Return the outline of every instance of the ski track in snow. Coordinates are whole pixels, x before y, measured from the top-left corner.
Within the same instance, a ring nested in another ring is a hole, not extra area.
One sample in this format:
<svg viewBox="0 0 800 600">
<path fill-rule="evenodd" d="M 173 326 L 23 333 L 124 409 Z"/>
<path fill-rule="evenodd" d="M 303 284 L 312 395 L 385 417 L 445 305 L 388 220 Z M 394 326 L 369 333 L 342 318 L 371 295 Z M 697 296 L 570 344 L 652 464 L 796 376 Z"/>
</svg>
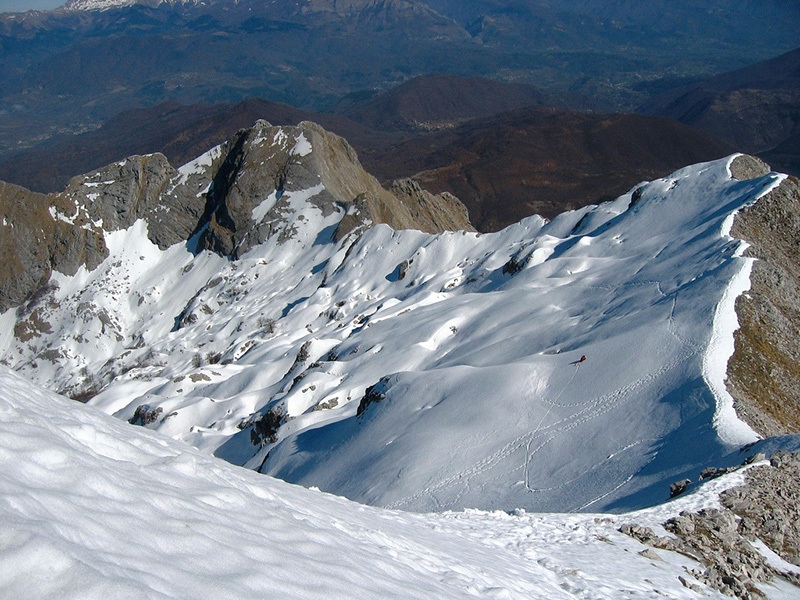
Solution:
<svg viewBox="0 0 800 600">
<path fill-rule="evenodd" d="M 525 475 L 524 486 L 531 493 L 556 490 L 567 487 L 586 473 L 577 474 L 573 479 L 564 481 L 557 486 L 544 488 L 531 488 L 528 476 L 528 466 L 534 456 L 557 437 L 608 412 L 621 403 L 629 400 L 637 390 L 697 354 L 699 350 L 695 349 L 686 352 L 671 363 L 666 365 L 630 384 L 603 396 L 591 398 L 584 402 L 572 404 L 558 404 L 559 398 L 572 381 L 578 368 L 558 395 L 551 401 L 541 401 L 549 407 L 559 406 L 581 409 L 542 428 L 540 423 L 535 430 L 524 434 L 509 442 L 497 452 L 472 466 L 407 497 L 387 504 L 387 508 L 403 508 L 424 497 L 433 497 L 434 493 L 455 485 L 469 485 L 470 478 L 493 468 L 501 461 L 525 447 L 525 461 L 523 467 Z M 634 473 L 613 489 L 603 495 L 607 495 L 629 482 L 636 474 Z M 531 449 L 531 444 L 539 438 L 545 438 L 537 446 Z M 626 449 L 641 443 L 644 440 L 627 445 Z M 596 499 L 581 508 L 585 508 L 598 500 Z M 541 419 L 548 417 L 549 409 Z M 456 495 L 454 502 L 457 503 L 460 496 Z"/>
</svg>

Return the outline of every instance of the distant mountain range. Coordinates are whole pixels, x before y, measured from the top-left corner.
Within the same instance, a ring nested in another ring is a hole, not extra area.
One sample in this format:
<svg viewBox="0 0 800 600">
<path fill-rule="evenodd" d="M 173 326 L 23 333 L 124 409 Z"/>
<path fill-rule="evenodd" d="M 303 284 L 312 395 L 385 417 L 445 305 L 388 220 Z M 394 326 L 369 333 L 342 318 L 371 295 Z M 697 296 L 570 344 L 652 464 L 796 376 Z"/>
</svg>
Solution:
<svg viewBox="0 0 800 600">
<path fill-rule="evenodd" d="M 96 130 L 77 136 L 68 136 L 0 163 L 0 178 L 44 193 L 61 190 L 69 178 L 129 155 L 162 151 L 174 165 L 186 161 L 261 117 L 277 125 L 292 125 L 310 119 L 350 140 L 367 169 L 384 182 L 414 176 L 432 190 L 452 192 L 468 206 L 473 224 L 482 231 L 496 230 L 536 212 L 550 218 L 565 210 L 619 196 L 638 182 L 660 176 L 686 164 L 722 157 L 734 151 L 736 147 L 669 119 L 619 114 L 608 115 L 541 106 L 569 102 L 529 86 L 503 83 L 481 78 L 461 78 L 449 75 L 427 75 L 409 81 L 389 91 L 362 99 L 350 98 L 339 107 L 343 114 L 314 113 L 254 98 L 238 104 L 186 105 L 172 103 L 124 112 Z"/>
<path fill-rule="evenodd" d="M 800 153 L 797 148 L 800 137 L 800 48 L 780 56 L 742 69 L 714 76 L 688 88 L 674 91 L 659 98 L 644 108 L 645 112 L 671 117 L 729 142 L 742 151 L 761 154 L 776 167 L 800 176 Z"/>
<path fill-rule="evenodd" d="M 185 104 L 234 102 L 256 96 L 317 112 L 329 110 L 349 94 L 385 90 L 418 75 L 434 72 L 486 77 L 510 83 L 523 83 L 560 94 L 589 98 L 596 110 L 630 110 L 652 98 L 653 94 L 719 72 L 776 56 L 800 45 L 796 24 L 800 9 L 792 3 L 775 1 L 738 3 L 689 0 L 647 3 L 646 7 L 625 3 L 548 1 L 464 3 L 402 0 L 270 2 L 224 0 L 198 3 L 139 3 L 121 7 L 94 4 L 95 10 L 62 10 L 0 15 L 0 115 L 0 153 L 7 155 L 60 133 L 88 131 L 124 110 L 175 101 Z"/>
<path fill-rule="evenodd" d="M 428 189 L 453 193 L 468 206 L 471 220 L 480 231 L 496 231 L 526 216 L 537 214 L 551 218 L 564 211 L 617 197 L 641 181 L 663 176 L 682 165 L 722 157 L 734 151 L 734 147 L 708 135 L 669 119 L 623 114 L 583 113 L 545 107 L 531 107 L 471 121 L 456 128 L 418 137 L 362 156 L 363 163 L 381 179 L 412 175 Z"/>
</svg>

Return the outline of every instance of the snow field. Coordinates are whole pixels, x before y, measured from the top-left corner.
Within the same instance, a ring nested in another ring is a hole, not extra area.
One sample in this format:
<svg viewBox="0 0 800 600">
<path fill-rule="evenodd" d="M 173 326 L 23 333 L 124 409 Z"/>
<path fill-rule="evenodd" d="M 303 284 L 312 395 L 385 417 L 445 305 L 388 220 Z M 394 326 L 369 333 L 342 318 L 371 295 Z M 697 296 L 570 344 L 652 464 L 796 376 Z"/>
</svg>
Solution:
<svg viewBox="0 0 800 600">
<path fill-rule="evenodd" d="M 113 255 L 94 272 L 56 278 L 58 306 L 49 308 L 52 332 L 38 339 L 41 348 L 73 345 L 68 357 L 48 363 L 7 342 L 13 368 L 52 388 L 68 389 L 83 377 L 101 378 L 104 387 L 91 404 L 125 420 L 141 405 L 162 408 L 162 414 L 148 426 L 232 462 L 364 502 L 416 511 L 462 509 L 623 511 L 663 502 L 672 481 L 696 476 L 703 467 L 739 463 L 738 444 L 756 440 L 732 415 L 721 411 L 724 404 L 716 390 L 729 351 L 715 343 L 734 329 L 724 294 L 740 291 L 747 263 L 725 229 L 731 214 L 770 189 L 780 178 L 775 174 L 744 182 L 730 180 L 727 159 L 684 169 L 606 204 L 563 214 L 550 222 L 534 216 L 493 235 L 454 232 L 432 235 L 377 226 L 336 245 L 329 234 L 342 215 L 323 213 L 307 202 L 319 189 L 285 193 L 293 238 L 266 241 L 235 262 L 177 247 L 161 252 L 147 241 L 143 224 L 108 236 Z M 276 443 L 252 446 L 250 423 L 271 409 L 283 416 Z M 355 416 L 366 390 L 381 381 L 384 397 Z M 90 305 L 91 336 L 74 328 L 75 314 Z M 573 364 L 584 353 L 589 359 L 579 366 Z"/>
<path fill-rule="evenodd" d="M 616 531 L 620 520 L 592 515 L 571 516 L 469 512 L 421 515 L 371 508 L 313 490 L 308 490 L 234 467 L 156 433 L 133 428 L 99 412 L 38 389 L 6 369 L 0 368 L 0 507 L 4 527 L 0 547 L 0 592 L 4 597 L 115 598 L 239 598 L 247 596 L 293 598 L 565 598 L 697 598 L 677 581 L 689 559 L 663 552 L 659 561 L 638 554 L 642 546 Z M 713 504 L 710 496 L 693 495 L 692 506 Z M 705 589 L 707 598 L 723 597 Z M 657 518 L 671 512 L 663 507 Z"/>
</svg>

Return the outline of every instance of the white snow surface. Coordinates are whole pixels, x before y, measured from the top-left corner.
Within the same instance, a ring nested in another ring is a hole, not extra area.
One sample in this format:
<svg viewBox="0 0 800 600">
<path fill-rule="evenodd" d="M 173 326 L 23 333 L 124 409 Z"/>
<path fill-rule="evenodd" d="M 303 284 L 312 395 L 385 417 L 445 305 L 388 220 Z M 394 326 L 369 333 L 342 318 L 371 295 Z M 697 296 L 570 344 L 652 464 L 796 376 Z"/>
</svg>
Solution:
<svg viewBox="0 0 800 600">
<path fill-rule="evenodd" d="M 139 0 L 68 0 L 63 7 L 68 10 L 100 11 L 130 6 L 140 3 Z M 156 0 L 152 2 L 142 2 L 152 6 L 157 6 L 163 3 L 174 4 L 198 4 L 202 3 L 195 0 Z"/>
<path fill-rule="evenodd" d="M 468 508 L 540 511 L 624 511 L 658 504 L 666 499 L 671 481 L 697 477 L 701 468 L 741 463 L 740 445 L 757 439 L 725 403 L 724 374 L 736 321 L 732 300 L 745 289 L 749 262 L 741 256 L 741 242 L 728 237 L 730 216 L 771 189 L 781 178 L 777 173 L 741 183 L 730 178 L 730 158 L 683 169 L 642 186 L 612 202 L 563 214 L 549 223 L 534 216 L 492 235 L 458 232 L 433 235 L 378 226 L 335 243 L 333 233 L 340 217 L 308 202 L 321 188 L 291 193 L 292 235 L 280 242 L 272 238 L 235 262 L 179 245 L 162 252 L 147 240 L 144 223 L 108 236 L 109 258 L 94 271 L 52 278 L 59 287 L 34 310 L 50 329 L 24 341 L 13 336 L 13 315 L 3 315 L 0 348 L 5 363 L 49 390 L 98 392 L 89 403 L 122 419 L 131 419 L 139 405 L 155 411 L 148 427 L 236 464 L 372 505 L 426 512 Z M 275 438 L 254 436 L 253 423 L 270 411 L 282 416 Z M 356 411 L 370 386 L 372 403 L 358 416 Z"/>
<path fill-rule="evenodd" d="M 650 510 L 616 516 L 540 514 L 470 511 L 421 515 L 360 505 L 339 497 L 296 486 L 231 465 L 156 432 L 130 426 L 99 411 L 38 388 L 6 368 L 0 367 L 0 592 L 3 598 L 73 598 L 78 599 L 205 598 L 362 599 L 385 598 L 503 598 L 512 599 L 725 598 L 692 578 L 686 571 L 701 566 L 676 553 L 650 550 L 617 531 L 624 522 L 656 527 L 680 511 L 717 506 L 717 492 L 743 481 L 741 472 L 716 479 L 689 495 Z M 760 585 L 770 598 L 791 598 L 792 587 L 781 581 Z M 681 585 L 679 575 L 699 586 L 699 593 Z"/>
</svg>

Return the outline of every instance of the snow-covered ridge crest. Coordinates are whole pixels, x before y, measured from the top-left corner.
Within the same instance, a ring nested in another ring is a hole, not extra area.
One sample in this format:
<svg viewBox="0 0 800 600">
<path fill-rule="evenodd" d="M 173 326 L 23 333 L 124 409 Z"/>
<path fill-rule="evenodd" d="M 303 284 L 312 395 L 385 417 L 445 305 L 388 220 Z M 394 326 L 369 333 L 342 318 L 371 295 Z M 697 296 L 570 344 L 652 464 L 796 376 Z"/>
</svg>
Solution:
<svg viewBox="0 0 800 600">
<path fill-rule="evenodd" d="M 162 4 L 175 5 L 183 5 L 206 4 L 203 0 L 69 0 L 65 3 L 63 8 L 67 10 L 82 11 L 109 10 L 107 9 L 122 8 L 137 5 L 142 5 L 156 7 Z"/>
<path fill-rule="evenodd" d="M 109 256 L 98 268 L 52 279 L 52 290 L 14 315 L 5 331 L 25 330 L 27 339 L 4 335 L 4 359 L 19 371 L 54 388 L 94 396 L 91 403 L 119 417 L 150 427 L 235 463 L 370 503 L 417 511 L 468 507 L 545 510 L 616 510 L 663 501 L 669 484 L 709 465 L 741 460 L 715 427 L 716 399 L 704 376 L 717 305 L 746 262 L 723 232 L 726 218 L 774 185 L 780 177 L 772 173 L 744 182 L 731 180 L 727 160 L 693 166 L 639 187 L 615 201 L 564 214 L 550 222 L 534 216 L 497 233 L 396 231 L 384 225 L 362 228 L 368 197 L 347 205 L 319 197 L 353 182 L 335 175 L 337 164 L 306 178 L 292 161 L 305 166 L 319 154 L 314 126 L 302 130 L 311 152 L 298 136 L 264 126 L 234 142 L 227 174 L 245 162 L 260 164 L 259 144 L 283 147 L 294 174 L 262 195 L 247 192 L 264 179 L 213 178 L 214 186 L 224 185 L 260 202 L 206 203 L 207 227 L 196 231 L 197 246 L 157 247 L 144 220 L 107 238 Z M 228 230 L 231 254 L 201 241 Z M 253 224 L 254 211 L 270 228 L 231 228 L 229 219 Z M 202 192 L 209 183 L 198 172 L 192 188 Z M 336 235 L 349 216 L 355 227 Z"/>
</svg>

